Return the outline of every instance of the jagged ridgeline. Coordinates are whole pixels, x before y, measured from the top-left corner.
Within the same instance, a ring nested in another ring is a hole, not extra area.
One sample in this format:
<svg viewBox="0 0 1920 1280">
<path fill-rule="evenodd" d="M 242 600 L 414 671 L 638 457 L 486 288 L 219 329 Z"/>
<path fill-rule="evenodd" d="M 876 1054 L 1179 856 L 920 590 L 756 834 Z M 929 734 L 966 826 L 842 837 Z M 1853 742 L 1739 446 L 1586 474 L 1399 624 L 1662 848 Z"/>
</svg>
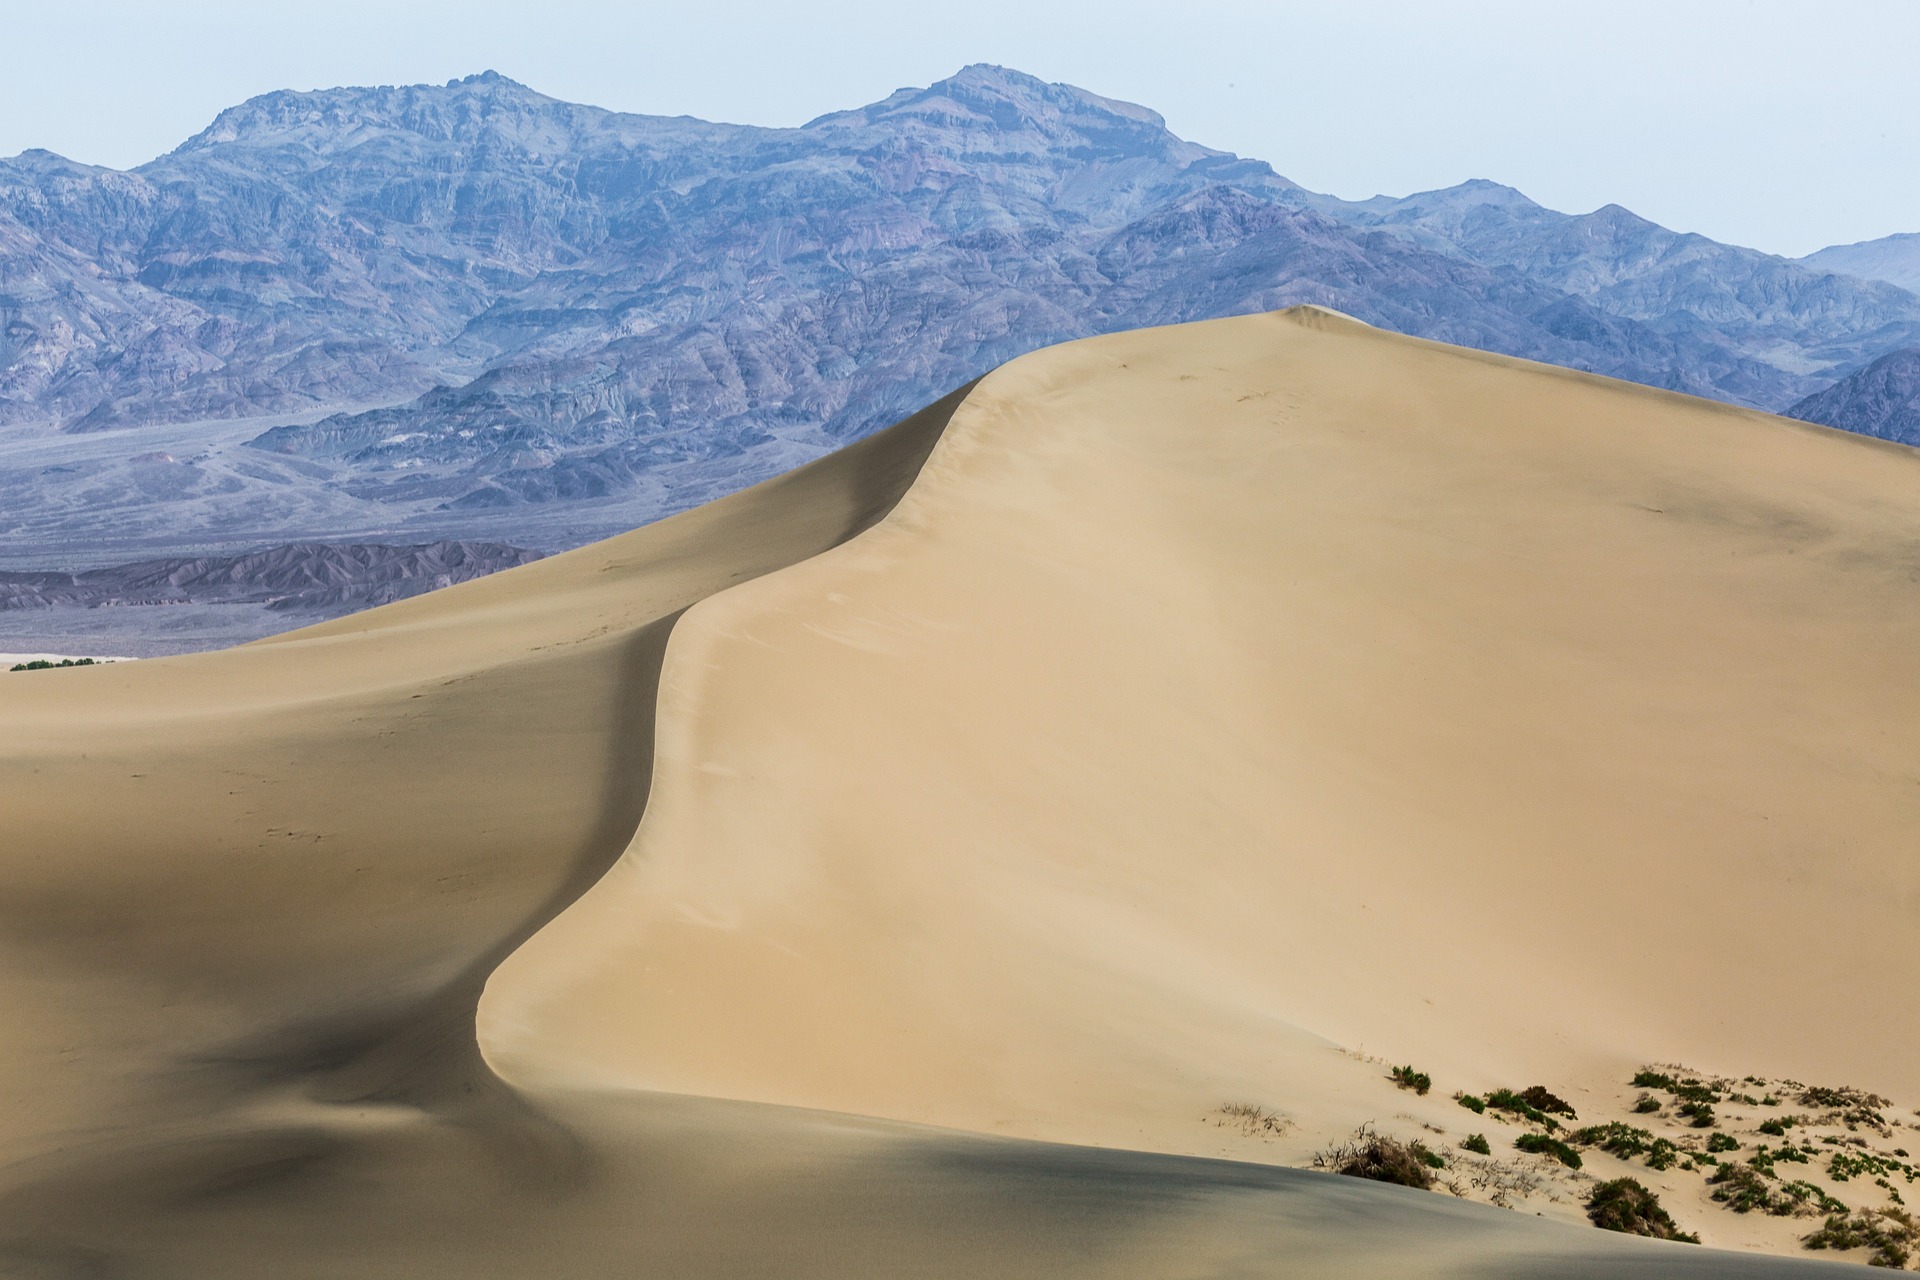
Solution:
<svg viewBox="0 0 1920 1280">
<path fill-rule="evenodd" d="M 560 545 L 613 531 L 756 481 L 890 422 L 1020 352 L 1098 332 L 1319 302 L 1388 328 L 1775 410 L 1920 337 L 1920 297 L 1868 274 L 1900 274 L 1873 255 L 1805 265 L 1663 229 L 1615 206 L 1570 218 L 1487 181 L 1407 198 L 1347 203 L 1304 190 L 1266 165 L 1179 139 L 1153 111 L 996 67 L 971 66 L 949 79 L 788 129 L 628 115 L 557 101 L 490 72 L 446 85 L 271 93 L 231 109 L 172 153 L 124 173 L 31 151 L 0 163 L 0 367 L 0 421 L 84 434 L 211 420 L 282 419 L 218 437 L 0 452 L 0 484 L 14 545 L 106 545 L 126 532 L 229 545 L 409 533 Z M 540 536 L 515 533 L 533 510 Z"/>
</svg>

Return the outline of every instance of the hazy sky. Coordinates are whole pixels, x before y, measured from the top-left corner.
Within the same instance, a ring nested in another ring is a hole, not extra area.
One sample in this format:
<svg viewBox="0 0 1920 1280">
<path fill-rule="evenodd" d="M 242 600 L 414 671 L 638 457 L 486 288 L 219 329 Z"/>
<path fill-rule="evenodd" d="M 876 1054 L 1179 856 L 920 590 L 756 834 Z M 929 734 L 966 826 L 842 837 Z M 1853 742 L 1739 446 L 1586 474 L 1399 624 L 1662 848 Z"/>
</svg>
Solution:
<svg viewBox="0 0 1920 1280">
<path fill-rule="evenodd" d="M 554 96 L 625 110 L 788 125 L 943 77 L 969 61 L 995 62 L 1157 108 L 1181 136 L 1266 160 L 1303 185 L 1351 198 L 1429 189 L 1473 177 L 1495 178 L 1568 212 L 1616 202 L 1675 228 L 1788 254 L 1920 227 L 1920 115 L 1913 92 L 1920 6 L 1915 0 L 1694 0 L 1506 3 L 1493 0 L 1053 3 L 1031 0 L 601 3 L 584 0 L 313 0 L 309 3 L 215 0 L 0 0 L 0 156 L 38 145 L 90 163 L 128 167 L 174 147 L 227 105 L 271 89 L 439 81 L 491 67 Z"/>
</svg>

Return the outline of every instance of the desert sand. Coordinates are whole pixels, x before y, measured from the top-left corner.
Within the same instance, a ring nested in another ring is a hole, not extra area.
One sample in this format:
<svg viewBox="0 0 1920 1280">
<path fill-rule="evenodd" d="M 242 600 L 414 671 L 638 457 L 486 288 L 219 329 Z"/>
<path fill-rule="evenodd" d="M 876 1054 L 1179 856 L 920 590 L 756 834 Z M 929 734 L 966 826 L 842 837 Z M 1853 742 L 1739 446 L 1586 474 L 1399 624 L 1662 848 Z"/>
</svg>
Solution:
<svg viewBox="0 0 1920 1280">
<path fill-rule="evenodd" d="M 604 544 L 225 653 L 0 677 L 0 1010 L 0 1256 L 12 1276 L 1723 1275 L 1826 1273 L 1796 1243 L 1817 1220 L 1727 1211 L 1698 1167 L 1658 1171 L 1593 1150 L 1580 1174 L 1510 1147 L 1521 1127 L 1451 1097 L 1543 1082 L 1592 1121 L 1632 1118 L 1634 1071 L 1670 1061 L 1792 1099 L 1787 1080 L 1876 1091 L 1892 1127 L 1914 1124 L 1920 920 L 1920 454 L 1804 424 L 1381 332 L 1327 312 L 1302 310 L 1080 341 L 1018 359 L 897 427 L 780 479 Z M 1458 1198 L 1295 1167 L 1366 1122 L 1444 1150 Z M 1642 1178 L 1707 1245 L 1799 1255 L 1784 1259 L 1628 1238 L 1584 1225 L 1583 1189 L 1622 1172 Z M 1760 1107 L 1728 1101 L 1720 1124 L 1751 1149 Z M 1385 1079 L 1398 1062 L 1432 1074 L 1424 1097 Z M 1485 1163 L 1457 1147 L 1469 1131 L 1495 1140 Z"/>
</svg>

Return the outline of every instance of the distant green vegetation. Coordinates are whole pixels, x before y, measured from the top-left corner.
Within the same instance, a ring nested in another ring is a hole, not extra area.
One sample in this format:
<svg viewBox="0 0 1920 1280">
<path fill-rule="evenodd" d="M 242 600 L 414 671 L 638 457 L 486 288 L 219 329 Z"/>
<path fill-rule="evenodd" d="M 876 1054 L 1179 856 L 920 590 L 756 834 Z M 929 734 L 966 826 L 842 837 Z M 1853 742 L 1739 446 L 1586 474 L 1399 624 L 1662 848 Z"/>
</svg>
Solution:
<svg viewBox="0 0 1920 1280">
<path fill-rule="evenodd" d="M 1471 1134 L 1461 1142 L 1462 1149 L 1482 1155 L 1491 1155 L 1491 1149 L 1487 1139 L 1482 1134 Z"/>
<path fill-rule="evenodd" d="M 14 672 L 90 666 L 95 665 L 106 665 L 106 662 L 98 662 L 92 658 L 81 658 L 79 659 L 62 659 L 56 662 L 43 659 L 38 659 L 14 665 L 9 670 Z"/>
</svg>

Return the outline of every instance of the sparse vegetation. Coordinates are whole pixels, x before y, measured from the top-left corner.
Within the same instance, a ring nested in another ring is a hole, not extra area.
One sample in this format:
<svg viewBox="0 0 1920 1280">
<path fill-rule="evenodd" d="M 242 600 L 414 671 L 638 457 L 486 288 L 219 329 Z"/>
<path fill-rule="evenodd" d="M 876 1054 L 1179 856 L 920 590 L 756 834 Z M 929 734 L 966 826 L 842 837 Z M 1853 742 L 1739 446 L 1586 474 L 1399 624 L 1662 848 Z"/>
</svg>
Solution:
<svg viewBox="0 0 1920 1280">
<path fill-rule="evenodd" d="M 1840 1123 L 1850 1130 L 1865 1127 L 1889 1137 L 1893 1129 L 1881 1110 L 1891 1105 L 1889 1100 L 1874 1093 L 1848 1087 L 1831 1088 L 1811 1086 L 1801 1092 L 1798 1099 L 1805 1105 L 1824 1109 L 1830 1113 L 1820 1119 L 1819 1123 Z"/>
<path fill-rule="evenodd" d="M 1650 1094 L 1643 1092 L 1636 1101 L 1633 1110 L 1637 1114 L 1650 1114 L 1662 1110 L 1662 1103 Z"/>
<path fill-rule="evenodd" d="M 1796 1118 L 1791 1116 L 1784 1116 L 1775 1118 L 1769 1118 L 1758 1126 L 1759 1132 L 1772 1136 L 1784 1136 L 1788 1128 L 1792 1127 L 1796 1122 Z"/>
<path fill-rule="evenodd" d="M 1478 1114 L 1484 1114 L 1487 1107 L 1486 1101 L 1477 1095 L 1464 1093 L 1457 1093 L 1454 1098 L 1460 1105 Z"/>
<path fill-rule="evenodd" d="M 1767 1176 L 1774 1176 L 1776 1162 L 1810 1164 L 1808 1152 L 1783 1143 L 1779 1148 L 1773 1149 L 1765 1145 L 1758 1148 L 1748 1161 L 1755 1169 Z"/>
<path fill-rule="evenodd" d="M 1530 1153 L 1550 1156 L 1573 1169 L 1582 1168 L 1583 1159 L 1574 1148 L 1564 1142 L 1544 1134 L 1526 1133 L 1517 1138 L 1514 1145 L 1519 1150 Z"/>
<path fill-rule="evenodd" d="M 1230 1103 L 1222 1106 L 1216 1112 L 1215 1124 L 1221 1127 L 1237 1128 L 1253 1137 L 1279 1137 L 1293 1128 L 1293 1121 L 1287 1116 L 1253 1103 Z"/>
<path fill-rule="evenodd" d="M 1832 1154 L 1828 1167 L 1828 1176 L 1835 1181 L 1847 1181 L 1856 1176 L 1881 1176 L 1898 1175 L 1910 1183 L 1920 1176 L 1920 1169 L 1896 1159 L 1871 1153 L 1856 1154 L 1852 1152 L 1839 1151 Z"/>
<path fill-rule="evenodd" d="M 1678 1114 L 1689 1119 L 1692 1127 L 1699 1128 L 1713 1127 L 1718 1121 L 1711 1103 L 1696 1100 L 1684 1102 L 1678 1110 Z"/>
<path fill-rule="evenodd" d="M 1392 1137 L 1379 1134 L 1369 1125 L 1363 1125 L 1351 1139 L 1314 1155 L 1313 1166 L 1338 1174 L 1422 1189 L 1432 1189 L 1434 1168 L 1444 1166 L 1444 1162 L 1417 1140 L 1404 1143 Z"/>
<path fill-rule="evenodd" d="M 1848 1216 L 1843 1210 L 1830 1215 L 1820 1229 L 1803 1238 L 1804 1247 L 1814 1250 L 1846 1250 L 1865 1248 L 1872 1250 L 1868 1265 L 1903 1269 L 1920 1245 L 1920 1227 L 1909 1213 L 1897 1208 L 1861 1210 Z"/>
<path fill-rule="evenodd" d="M 1714 1133 L 1708 1140 L 1707 1148 L 1708 1152 L 1726 1152 L 1739 1149 L 1742 1144 L 1729 1134 L 1721 1133 Z"/>
<path fill-rule="evenodd" d="M 79 659 L 63 659 L 56 661 L 38 659 L 23 663 L 13 664 L 9 670 L 13 672 L 106 665 L 91 658 L 81 658 Z"/>
<path fill-rule="evenodd" d="M 1699 1244 L 1698 1235 L 1681 1231 L 1660 1203 L 1657 1195 L 1632 1178 L 1621 1178 L 1597 1184 L 1587 1202 L 1588 1218 L 1601 1229 L 1661 1239 Z"/>
<path fill-rule="evenodd" d="M 1466 1150 L 1483 1156 L 1491 1154 L 1491 1148 L 1486 1138 L 1480 1134 L 1473 1134 L 1466 1137 L 1461 1143 L 1461 1147 Z"/>
<path fill-rule="evenodd" d="M 1390 1077 L 1400 1088 L 1413 1090 L 1417 1095 L 1425 1096 L 1431 1088 L 1431 1079 L 1428 1073 L 1417 1071 L 1410 1065 L 1392 1067 Z"/>
<path fill-rule="evenodd" d="M 1813 1184 L 1797 1180 L 1773 1185 L 1769 1180 L 1771 1175 L 1750 1163 L 1722 1165 L 1707 1181 L 1716 1188 L 1711 1197 L 1739 1214 L 1758 1210 L 1774 1216 L 1810 1216 L 1815 1213 L 1846 1213 L 1846 1206 Z"/>
</svg>

